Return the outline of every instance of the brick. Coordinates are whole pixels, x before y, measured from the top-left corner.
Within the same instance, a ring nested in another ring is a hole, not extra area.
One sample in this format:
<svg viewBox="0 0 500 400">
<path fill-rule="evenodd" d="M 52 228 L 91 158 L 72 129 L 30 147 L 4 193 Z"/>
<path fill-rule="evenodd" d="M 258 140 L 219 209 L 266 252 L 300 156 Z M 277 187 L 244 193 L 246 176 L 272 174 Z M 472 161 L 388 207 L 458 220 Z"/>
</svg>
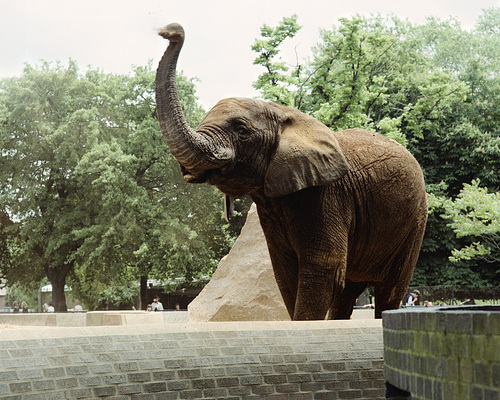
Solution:
<svg viewBox="0 0 500 400">
<path fill-rule="evenodd" d="M 289 374 L 288 377 L 288 381 L 291 383 L 295 383 L 308 382 L 312 381 L 312 374 L 296 373 L 294 374 Z"/>
<path fill-rule="evenodd" d="M 248 355 L 244 356 L 236 356 L 235 359 L 235 363 L 238 364 L 256 364 L 260 363 L 260 360 L 258 356 L 254 355 Z"/>
<path fill-rule="evenodd" d="M 81 388 L 79 389 L 72 389 L 70 392 L 70 398 L 73 399 L 87 399 L 92 397 L 92 390 L 88 388 Z"/>
<path fill-rule="evenodd" d="M 180 379 L 192 379 L 199 378 L 201 377 L 201 373 L 200 369 L 187 369 L 185 370 L 178 370 L 177 373 Z"/>
<path fill-rule="evenodd" d="M 274 364 L 283 363 L 283 357 L 280 355 L 276 355 L 270 354 L 272 355 L 260 355 L 259 358 L 260 362 L 264 364 Z"/>
<path fill-rule="evenodd" d="M 25 366 L 29 368 L 30 367 L 45 366 L 49 364 L 48 359 L 46 358 L 39 358 L 33 357 L 35 358 L 26 358 L 24 361 Z"/>
<path fill-rule="evenodd" d="M 322 382 L 303 382 L 305 383 L 301 383 L 300 387 L 302 392 L 316 392 L 321 391 L 325 389 L 325 384 Z"/>
<path fill-rule="evenodd" d="M 49 380 L 45 379 L 46 380 L 40 380 L 31 382 L 33 383 L 33 386 L 36 391 L 42 390 L 40 391 L 49 390 L 54 390 L 55 388 L 55 383 L 53 380 Z"/>
<path fill-rule="evenodd" d="M 56 380 L 56 386 L 61 389 L 66 388 L 72 388 L 78 386 L 78 380 L 75 378 L 64 378 Z"/>
<path fill-rule="evenodd" d="M 117 384 L 122 384 L 127 382 L 127 375 L 125 374 L 114 374 L 110 375 L 107 375 L 103 376 L 103 380 L 104 384 L 108 384 L 112 385 Z"/>
<path fill-rule="evenodd" d="M 232 365 L 237 363 L 234 357 L 214 357 L 212 360 L 212 365 L 216 366 L 225 365 Z"/>
<path fill-rule="evenodd" d="M 14 382 L 16 383 L 11 383 L 9 384 L 9 388 L 12 393 L 22 393 L 29 392 L 33 389 L 30 382 Z"/>
<path fill-rule="evenodd" d="M 78 379 L 81 386 L 98 386 L 102 384 L 102 381 L 100 376 L 90 376 L 86 377 L 81 377 Z"/>
<path fill-rule="evenodd" d="M 175 379 L 175 371 L 170 370 L 160 370 L 158 371 L 154 371 L 152 372 L 152 376 L 154 381 L 163 381 Z"/>
<path fill-rule="evenodd" d="M 187 361 L 184 359 L 170 359 L 164 361 L 165 368 L 169 369 L 173 369 L 186 368 L 187 366 Z M 152 366 L 151 369 L 156 367 Z M 141 369 L 143 368 L 141 365 Z"/>
<path fill-rule="evenodd" d="M 245 354 L 243 347 L 224 347 L 219 349 L 222 355 L 241 355 Z"/>
<path fill-rule="evenodd" d="M 104 353 L 102 354 L 96 354 L 95 356 L 95 360 L 96 358 L 97 362 L 108 362 L 119 361 L 120 359 L 120 355 L 117 353 Z"/>
<path fill-rule="evenodd" d="M 477 384 L 488 386 L 490 385 L 490 371 L 487 365 L 486 365 L 482 363 L 477 363 L 477 361 L 474 365 L 474 382 Z"/>
<path fill-rule="evenodd" d="M 93 388 L 93 392 L 96 397 L 100 397 L 111 396 L 115 395 L 117 390 L 117 387 L 113 386 L 104 386 L 102 387 L 97 387 Z"/>
<path fill-rule="evenodd" d="M 137 371 L 138 369 L 138 364 L 135 362 L 124 362 L 122 363 L 116 363 L 114 364 L 116 372 L 124 372 Z"/>
<path fill-rule="evenodd" d="M 274 393 L 274 386 L 272 385 L 260 385 L 258 386 L 253 386 L 251 387 L 252 391 L 252 393 L 259 395 L 265 395 L 269 394 Z"/>
<path fill-rule="evenodd" d="M 298 367 L 299 371 L 308 372 L 320 372 L 322 369 L 322 365 L 318 363 L 308 363 L 310 364 L 306 364 L 298 365 Z"/>
<path fill-rule="evenodd" d="M 135 373 L 131 373 L 127 375 L 130 382 L 146 382 L 151 381 L 151 373 L 149 372 L 139 372 Z"/>
<path fill-rule="evenodd" d="M 272 367 L 268 365 L 251 365 L 250 368 L 250 372 L 253 374 L 265 375 L 268 374 L 273 374 L 274 372 Z"/>
<path fill-rule="evenodd" d="M 191 381 L 191 382 L 194 389 L 200 389 L 215 388 L 215 380 L 213 379 L 195 379 Z"/>
<path fill-rule="evenodd" d="M 201 398 L 203 392 L 200 390 L 187 390 L 189 391 L 184 391 L 180 393 L 180 398 L 183 399 L 191 399 L 196 400 Z"/>
<path fill-rule="evenodd" d="M 259 385 L 263 383 L 263 377 L 261 376 L 243 376 L 241 377 L 240 378 L 240 383 L 242 386 L 255 385 Z"/>
<path fill-rule="evenodd" d="M 204 389 L 203 392 L 203 398 L 225 399 L 227 398 L 228 392 L 226 388 L 210 388 L 208 389 Z"/>
<path fill-rule="evenodd" d="M 170 357 L 182 358 L 191 357 L 196 357 L 196 350 L 191 348 L 180 348 L 176 349 L 173 349 L 169 351 L 170 355 Z"/>
<path fill-rule="evenodd" d="M 217 378 L 216 380 L 218 388 L 219 387 L 225 387 L 238 386 L 239 384 L 239 379 L 235 377 L 226 377 L 222 378 Z"/>
<path fill-rule="evenodd" d="M 252 392 L 251 387 L 247 386 L 248 387 L 230 387 L 228 390 L 230 395 L 237 396 L 249 396 Z"/>
<path fill-rule="evenodd" d="M 60 367 L 55 367 L 53 368 L 45 368 L 42 370 L 45 378 L 55 378 L 67 376 L 64 368 Z"/>
<path fill-rule="evenodd" d="M 345 390 L 349 389 L 349 382 L 347 381 L 330 381 L 324 383 L 324 388 L 328 390 L 335 391 L 342 390 L 346 389 Z"/>
<path fill-rule="evenodd" d="M 19 380 L 18 375 L 16 371 L 0 371 L 0 382 L 4 382 L 14 380 Z"/>
<path fill-rule="evenodd" d="M 362 394 L 361 390 L 345 390 L 343 391 L 339 391 L 338 396 L 339 394 L 339 399 L 358 399 L 360 398 Z"/>
<path fill-rule="evenodd" d="M 311 393 L 291 393 L 290 395 L 289 393 L 288 399 L 293 400 L 312 400 L 313 398 L 313 394 Z"/>
<path fill-rule="evenodd" d="M 187 360 L 187 367 L 191 368 L 202 367 L 207 367 L 212 365 L 212 359 L 207 357 L 199 357 L 195 358 L 192 358 Z"/>
<path fill-rule="evenodd" d="M 43 375 L 42 370 L 38 369 L 28 369 L 30 370 L 26 370 L 22 371 L 22 375 L 23 379 L 27 380 L 28 379 L 36 379 L 43 378 Z M 0 376 L 0 381 L 3 381 L 1 377 Z"/>
<path fill-rule="evenodd" d="M 276 385 L 276 388 L 275 388 L 278 393 L 295 393 L 299 391 L 299 384 L 291 383 L 286 383 L 284 384 Z"/>
<path fill-rule="evenodd" d="M 33 356 L 33 354 L 32 350 L 28 348 L 22 349 L 16 349 L 18 348 L 9 350 L 9 353 L 12 358 L 16 358 L 29 357 Z"/>
<path fill-rule="evenodd" d="M 287 378 L 286 375 L 267 375 L 265 376 L 264 377 L 264 382 L 268 384 L 278 384 L 285 383 L 287 382 Z"/>
<path fill-rule="evenodd" d="M 109 373 L 113 372 L 113 368 L 111 364 L 95 364 L 89 366 L 90 373 L 95 374 L 102 374 Z"/>
<path fill-rule="evenodd" d="M 297 369 L 296 365 L 292 364 L 283 364 L 281 365 L 274 365 L 274 371 L 277 373 L 293 373 L 297 371 Z"/>
<path fill-rule="evenodd" d="M 164 382 L 152 382 L 150 383 L 144 383 L 143 386 L 145 392 L 149 393 L 166 391 L 167 387 L 167 384 Z"/>
<path fill-rule="evenodd" d="M 185 390 L 190 388 L 190 384 L 189 381 L 184 380 L 180 380 L 178 381 L 171 381 L 167 383 L 168 389 L 170 391 L 180 391 Z"/>
<path fill-rule="evenodd" d="M 161 393 L 157 393 L 149 395 L 145 394 L 137 395 L 132 395 L 131 398 L 133 400 L 148 400 L 148 396 L 152 396 L 152 400 L 178 400 L 179 398 L 179 392 L 159 392 Z"/>
<path fill-rule="evenodd" d="M 216 377 L 225 376 L 226 374 L 226 370 L 222 367 L 212 367 L 210 368 L 206 368 L 201 370 L 203 377 Z M 228 370 L 228 375 L 233 375 L 235 374 L 231 374 Z"/>
<path fill-rule="evenodd" d="M 66 371 L 67 375 L 84 375 L 89 373 L 89 369 L 88 366 L 84 365 L 86 366 L 70 366 L 66 367 Z"/>
<path fill-rule="evenodd" d="M 336 376 L 336 374 L 332 373 L 314 373 L 313 372 L 312 377 L 314 381 L 331 381 L 335 380 Z"/>
<path fill-rule="evenodd" d="M 209 356 L 211 357 L 220 355 L 220 352 L 218 347 L 206 347 L 202 348 L 196 349 L 198 355 L 201 356 Z"/>
</svg>

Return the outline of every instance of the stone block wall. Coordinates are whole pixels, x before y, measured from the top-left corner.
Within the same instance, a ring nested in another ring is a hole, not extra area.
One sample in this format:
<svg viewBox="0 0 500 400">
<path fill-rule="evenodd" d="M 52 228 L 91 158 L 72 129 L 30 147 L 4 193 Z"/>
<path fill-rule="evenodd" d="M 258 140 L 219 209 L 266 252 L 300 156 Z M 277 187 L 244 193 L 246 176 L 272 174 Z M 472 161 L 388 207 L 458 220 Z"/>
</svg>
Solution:
<svg viewBox="0 0 500 400">
<path fill-rule="evenodd" d="M 421 308 L 390 311 L 383 313 L 383 324 L 385 375 L 388 383 L 410 394 L 412 400 L 424 399 L 435 400 L 479 399 L 500 400 L 500 307 L 496 307 Z"/>
<path fill-rule="evenodd" d="M 382 329 L 380 320 L 347 321 L 214 323 L 186 324 L 164 324 L 100 327 L 0 329 L 0 398 L 25 400 L 64 399 L 277 399 L 379 399 L 385 398 L 383 367 Z"/>
</svg>

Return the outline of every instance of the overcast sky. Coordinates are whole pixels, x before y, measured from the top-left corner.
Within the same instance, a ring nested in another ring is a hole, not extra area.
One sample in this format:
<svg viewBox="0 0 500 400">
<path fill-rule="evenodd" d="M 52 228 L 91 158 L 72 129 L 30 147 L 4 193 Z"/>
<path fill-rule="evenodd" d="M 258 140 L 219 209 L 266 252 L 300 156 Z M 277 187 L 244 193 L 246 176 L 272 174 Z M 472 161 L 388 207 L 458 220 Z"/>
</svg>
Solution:
<svg viewBox="0 0 500 400">
<path fill-rule="evenodd" d="M 129 73 L 135 65 L 145 65 L 151 58 L 155 68 L 168 42 L 156 35 L 156 29 L 172 22 L 181 22 L 186 32 L 186 40 L 177 67 L 190 77 L 197 76 L 200 80 L 197 92 L 203 106 L 208 109 L 222 98 L 233 96 L 253 97 L 257 95 L 251 86 L 263 69 L 252 65 L 255 56 L 250 47 L 259 34 L 259 29 L 264 23 L 275 27 L 282 18 L 297 14 L 299 23 L 304 27 L 289 46 L 290 62 L 294 57 L 294 47 L 299 59 L 309 57 L 311 47 L 319 41 L 319 29 L 330 29 L 340 18 L 360 14 L 366 16 L 378 13 L 393 14 L 417 23 L 424 23 L 427 16 L 434 16 L 445 19 L 451 16 L 459 18 L 464 29 L 470 29 L 482 9 L 500 6 L 500 0 L 255 0 L 249 1 L 224 0 L 0 0 L 0 77 L 17 76 L 21 74 L 25 63 L 36 65 L 42 60 L 51 61 L 59 60 L 66 64 L 69 58 L 74 59 L 82 69 L 89 65 L 107 72 Z"/>
</svg>

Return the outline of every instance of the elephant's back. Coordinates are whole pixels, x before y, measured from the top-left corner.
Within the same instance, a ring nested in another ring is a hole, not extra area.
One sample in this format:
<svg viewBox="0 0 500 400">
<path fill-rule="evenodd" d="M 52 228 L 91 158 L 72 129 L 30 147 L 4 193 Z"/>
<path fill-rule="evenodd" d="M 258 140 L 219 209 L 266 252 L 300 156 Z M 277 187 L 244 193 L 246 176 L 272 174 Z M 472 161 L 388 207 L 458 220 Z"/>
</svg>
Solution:
<svg viewBox="0 0 500 400">
<path fill-rule="evenodd" d="M 373 179 L 379 183 L 390 181 L 409 180 L 413 183 L 412 187 L 416 190 L 418 185 L 418 190 L 425 190 L 422 171 L 419 164 L 410 152 L 403 146 L 391 139 L 376 133 L 362 129 L 350 129 L 334 133 L 354 174 L 365 175 L 368 180 Z"/>
</svg>

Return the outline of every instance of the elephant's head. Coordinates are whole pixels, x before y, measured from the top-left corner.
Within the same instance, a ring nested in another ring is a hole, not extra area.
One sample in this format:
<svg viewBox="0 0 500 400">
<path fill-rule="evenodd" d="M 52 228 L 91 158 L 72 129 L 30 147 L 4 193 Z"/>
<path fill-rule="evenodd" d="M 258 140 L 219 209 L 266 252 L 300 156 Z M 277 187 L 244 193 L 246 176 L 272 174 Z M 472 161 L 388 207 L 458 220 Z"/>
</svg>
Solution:
<svg viewBox="0 0 500 400">
<path fill-rule="evenodd" d="M 196 130 L 191 129 L 184 118 L 177 92 L 175 71 L 178 56 L 184 40 L 184 32 L 180 24 L 171 24 L 158 32 L 162 37 L 169 39 L 170 43 L 158 67 L 156 79 L 156 96 L 158 116 L 163 135 L 172 153 L 179 162 L 185 181 L 195 183 L 205 182 L 217 186 L 230 200 L 246 194 L 276 197 L 292 193 L 311 186 L 327 185 L 341 178 L 349 168 L 338 142 L 332 132 L 318 121 L 296 110 L 263 101 L 243 98 L 233 98 L 220 101 L 206 116 Z"/>
</svg>

